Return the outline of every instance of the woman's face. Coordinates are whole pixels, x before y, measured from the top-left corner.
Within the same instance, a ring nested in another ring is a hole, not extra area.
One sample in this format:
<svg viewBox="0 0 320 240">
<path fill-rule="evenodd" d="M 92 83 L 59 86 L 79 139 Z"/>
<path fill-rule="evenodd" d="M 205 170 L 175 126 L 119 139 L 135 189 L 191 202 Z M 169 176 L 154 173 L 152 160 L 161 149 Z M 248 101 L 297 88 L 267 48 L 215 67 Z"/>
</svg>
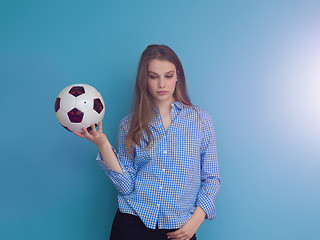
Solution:
<svg viewBox="0 0 320 240">
<path fill-rule="evenodd" d="M 148 67 L 148 90 L 154 99 L 156 104 L 166 104 L 170 105 L 175 100 L 173 96 L 175 89 L 177 78 L 176 68 L 174 64 L 168 61 L 164 60 L 153 59 L 149 62 Z"/>
</svg>

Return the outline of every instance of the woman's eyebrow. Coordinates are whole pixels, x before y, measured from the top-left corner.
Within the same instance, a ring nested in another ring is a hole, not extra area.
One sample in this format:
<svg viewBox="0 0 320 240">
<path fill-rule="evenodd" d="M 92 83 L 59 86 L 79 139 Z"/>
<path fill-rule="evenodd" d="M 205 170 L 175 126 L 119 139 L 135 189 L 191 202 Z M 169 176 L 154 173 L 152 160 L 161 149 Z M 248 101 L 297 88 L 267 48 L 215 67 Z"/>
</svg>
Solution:
<svg viewBox="0 0 320 240">
<path fill-rule="evenodd" d="M 158 73 L 152 71 L 148 71 L 148 73 L 150 73 L 158 75 Z"/>
<path fill-rule="evenodd" d="M 174 73 L 175 71 L 176 70 L 172 70 L 167 72 L 164 74 Z M 159 75 L 158 73 L 152 71 L 148 71 L 148 73 L 150 73 L 154 74 Z"/>
</svg>

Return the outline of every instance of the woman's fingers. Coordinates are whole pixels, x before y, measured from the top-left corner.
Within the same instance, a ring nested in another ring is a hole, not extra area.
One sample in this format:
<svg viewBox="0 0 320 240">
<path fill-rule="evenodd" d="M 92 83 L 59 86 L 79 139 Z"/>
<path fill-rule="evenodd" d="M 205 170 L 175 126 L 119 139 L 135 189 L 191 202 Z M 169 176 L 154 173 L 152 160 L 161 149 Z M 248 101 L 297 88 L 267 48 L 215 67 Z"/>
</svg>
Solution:
<svg viewBox="0 0 320 240">
<path fill-rule="evenodd" d="M 84 137 L 88 139 L 89 140 L 91 140 L 91 135 L 88 131 L 87 128 L 84 127 L 82 128 Z"/>
<path fill-rule="evenodd" d="M 92 128 L 90 128 L 90 132 L 92 135 L 96 135 L 97 131 L 96 132 L 96 127 L 95 123 L 92 123 L 90 127 Z"/>
<path fill-rule="evenodd" d="M 183 230 L 179 229 L 173 232 L 168 233 L 167 236 L 169 239 L 179 239 L 183 237 L 184 236 L 182 231 Z"/>
<path fill-rule="evenodd" d="M 91 141 L 92 141 L 101 134 L 102 134 L 102 121 L 100 121 L 98 126 L 99 126 L 98 132 L 96 128 L 97 125 L 94 123 L 88 128 L 83 127 L 82 130 L 83 132 L 74 131 L 74 134 L 80 137 L 85 138 Z"/>
<path fill-rule="evenodd" d="M 81 133 L 77 131 L 74 131 L 74 134 L 80 137 L 85 138 L 84 134 Z"/>
</svg>

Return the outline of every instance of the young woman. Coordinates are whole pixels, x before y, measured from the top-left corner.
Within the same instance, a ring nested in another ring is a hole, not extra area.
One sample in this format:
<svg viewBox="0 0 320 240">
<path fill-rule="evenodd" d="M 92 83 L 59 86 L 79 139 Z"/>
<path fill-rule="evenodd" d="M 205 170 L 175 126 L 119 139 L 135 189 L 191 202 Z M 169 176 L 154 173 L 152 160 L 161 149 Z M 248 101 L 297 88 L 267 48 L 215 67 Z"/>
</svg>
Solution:
<svg viewBox="0 0 320 240">
<path fill-rule="evenodd" d="M 220 187 L 220 181 L 214 131 L 211 117 L 206 111 L 191 104 L 187 92 L 184 71 L 179 59 L 172 49 L 164 45 L 150 45 L 144 51 L 141 56 L 136 80 L 134 106 L 132 113 L 121 120 L 119 130 L 119 149 L 117 154 L 102 131 L 102 122 L 99 123 L 98 130 L 92 125 L 93 130 L 89 132 L 84 128 L 84 133 L 74 132 L 79 136 L 87 139 L 96 144 L 100 152 L 97 161 L 118 190 L 118 199 L 119 207 L 112 226 L 110 239 L 130 240 L 137 239 L 148 239 L 152 240 L 161 239 L 196 239 L 195 233 L 204 219 L 215 219 L 215 208 L 214 204 Z"/>
</svg>

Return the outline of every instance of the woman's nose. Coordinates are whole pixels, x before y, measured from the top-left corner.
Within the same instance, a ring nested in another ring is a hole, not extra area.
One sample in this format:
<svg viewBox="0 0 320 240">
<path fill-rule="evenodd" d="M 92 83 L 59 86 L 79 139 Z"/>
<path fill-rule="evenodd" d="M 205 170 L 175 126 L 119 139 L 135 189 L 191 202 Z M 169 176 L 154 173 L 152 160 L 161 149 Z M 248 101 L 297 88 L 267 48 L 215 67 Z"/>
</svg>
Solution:
<svg viewBox="0 0 320 240">
<path fill-rule="evenodd" d="M 159 78 L 158 85 L 159 88 L 164 88 L 165 86 L 165 82 L 163 78 Z"/>
</svg>

